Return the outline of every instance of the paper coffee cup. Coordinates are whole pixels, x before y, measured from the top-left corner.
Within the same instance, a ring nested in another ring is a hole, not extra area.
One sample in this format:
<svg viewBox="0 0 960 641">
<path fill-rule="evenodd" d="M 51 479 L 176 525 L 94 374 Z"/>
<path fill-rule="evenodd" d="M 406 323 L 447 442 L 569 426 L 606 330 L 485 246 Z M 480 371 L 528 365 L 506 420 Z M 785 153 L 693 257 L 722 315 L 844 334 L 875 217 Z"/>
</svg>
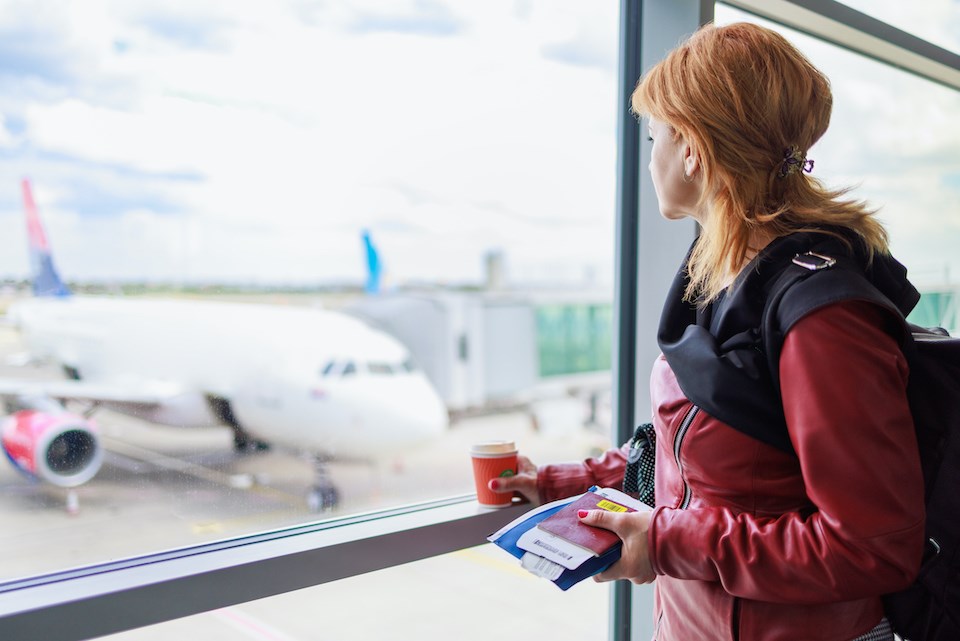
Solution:
<svg viewBox="0 0 960 641">
<path fill-rule="evenodd" d="M 478 443 L 472 446 L 471 453 L 478 502 L 482 505 L 493 507 L 502 507 L 509 506 L 512 502 L 512 493 L 495 493 L 488 488 L 488 482 L 493 478 L 513 476 L 517 471 L 517 449 L 514 441 L 500 440 L 493 440 Z"/>
</svg>

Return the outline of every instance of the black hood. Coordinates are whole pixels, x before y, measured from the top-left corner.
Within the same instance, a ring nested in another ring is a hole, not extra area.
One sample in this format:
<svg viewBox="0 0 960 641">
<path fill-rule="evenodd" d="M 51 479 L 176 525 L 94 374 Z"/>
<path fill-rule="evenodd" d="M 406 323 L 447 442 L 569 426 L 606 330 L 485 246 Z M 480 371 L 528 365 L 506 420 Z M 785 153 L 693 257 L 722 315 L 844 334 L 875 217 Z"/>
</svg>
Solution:
<svg viewBox="0 0 960 641">
<path fill-rule="evenodd" d="M 765 247 L 740 275 L 730 289 L 703 310 L 682 300 L 688 281 L 685 262 L 677 274 L 665 302 L 658 333 L 658 343 L 687 398 L 721 421 L 786 451 L 791 451 L 779 392 L 778 363 L 783 337 L 796 321 L 817 308 L 845 300 L 865 300 L 886 308 L 897 320 L 907 316 L 919 299 L 919 294 L 906 277 L 906 269 L 890 255 L 877 255 L 870 262 L 860 238 L 844 230 L 832 230 L 835 234 L 820 232 L 801 232 L 778 238 Z M 837 261 L 833 266 L 815 272 L 793 264 L 793 258 L 811 252 Z M 784 288 L 784 283 L 799 272 L 802 277 Z M 903 340 L 908 340 L 909 332 L 904 332 Z"/>
</svg>

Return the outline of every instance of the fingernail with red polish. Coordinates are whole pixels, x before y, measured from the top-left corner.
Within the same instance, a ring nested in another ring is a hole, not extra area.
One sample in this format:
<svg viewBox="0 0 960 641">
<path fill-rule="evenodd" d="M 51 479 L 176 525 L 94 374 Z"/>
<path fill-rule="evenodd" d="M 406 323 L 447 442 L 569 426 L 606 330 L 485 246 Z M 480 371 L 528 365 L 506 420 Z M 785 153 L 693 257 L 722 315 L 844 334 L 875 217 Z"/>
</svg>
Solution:
<svg viewBox="0 0 960 641">
<path fill-rule="evenodd" d="M 489 482 L 489 486 L 491 490 L 498 490 L 500 486 L 500 484 L 498 480 L 494 479 Z"/>
<path fill-rule="evenodd" d="M 579 510 L 578 512 L 578 516 L 579 518 L 583 518 L 587 516 L 590 513 L 586 510 Z"/>
</svg>

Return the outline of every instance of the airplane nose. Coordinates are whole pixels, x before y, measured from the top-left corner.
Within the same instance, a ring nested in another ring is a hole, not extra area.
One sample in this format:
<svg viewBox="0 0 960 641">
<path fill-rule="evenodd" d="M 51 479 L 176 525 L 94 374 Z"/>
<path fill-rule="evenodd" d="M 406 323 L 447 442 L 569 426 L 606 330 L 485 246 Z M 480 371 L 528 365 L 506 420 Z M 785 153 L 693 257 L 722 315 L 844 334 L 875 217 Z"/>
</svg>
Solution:
<svg viewBox="0 0 960 641">
<path fill-rule="evenodd" d="M 449 415 L 446 407 L 426 378 L 421 376 L 415 376 L 406 381 L 401 394 L 392 394 L 381 398 L 383 418 L 391 427 L 398 440 L 406 441 L 410 444 L 416 444 L 442 435 L 449 426 Z"/>
<path fill-rule="evenodd" d="M 406 405 L 410 412 L 409 419 L 419 424 L 419 431 L 425 437 L 433 437 L 441 435 L 449 426 L 449 415 L 446 407 L 426 378 L 422 376 L 414 379 L 409 400 Z"/>
</svg>

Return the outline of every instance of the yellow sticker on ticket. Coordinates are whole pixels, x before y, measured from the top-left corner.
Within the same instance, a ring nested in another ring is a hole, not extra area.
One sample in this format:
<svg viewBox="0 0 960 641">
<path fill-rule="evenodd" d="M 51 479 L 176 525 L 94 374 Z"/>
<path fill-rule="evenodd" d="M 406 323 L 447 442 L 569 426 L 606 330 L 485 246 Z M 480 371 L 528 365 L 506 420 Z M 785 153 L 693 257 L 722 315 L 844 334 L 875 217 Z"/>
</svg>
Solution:
<svg viewBox="0 0 960 641">
<path fill-rule="evenodd" d="M 626 512 L 629 508 L 605 499 L 603 499 L 597 503 L 597 507 L 603 509 L 614 512 Z"/>
</svg>

